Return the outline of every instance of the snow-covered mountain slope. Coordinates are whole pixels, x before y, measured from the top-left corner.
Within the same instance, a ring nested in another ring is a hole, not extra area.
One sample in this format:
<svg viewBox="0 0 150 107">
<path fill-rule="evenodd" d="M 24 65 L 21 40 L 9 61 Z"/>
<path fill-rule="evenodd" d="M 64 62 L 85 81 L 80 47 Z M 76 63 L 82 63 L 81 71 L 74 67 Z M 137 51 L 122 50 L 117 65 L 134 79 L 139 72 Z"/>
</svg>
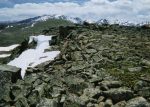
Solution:
<svg viewBox="0 0 150 107">
<path fill-rule="evenodd" d="M 32 18 L 27 19 L 17 22 L 19 24 L 30 24 L 38 22 L 47 21 L 49 19 L 59 19 L 66 20 L 77 24 L 81 24 L 84 22 L 79 18 L 77 17 L 73 18 L 75 17 L 70 17 L 62 15 L 42 15 L 44 16 L 39 16 Z"/>
</svg>

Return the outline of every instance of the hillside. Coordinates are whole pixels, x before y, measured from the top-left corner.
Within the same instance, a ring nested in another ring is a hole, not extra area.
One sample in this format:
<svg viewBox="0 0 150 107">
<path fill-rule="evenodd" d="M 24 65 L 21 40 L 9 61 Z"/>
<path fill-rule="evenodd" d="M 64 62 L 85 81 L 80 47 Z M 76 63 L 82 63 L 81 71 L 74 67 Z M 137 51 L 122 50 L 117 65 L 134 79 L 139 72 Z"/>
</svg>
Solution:
<svg viewBox="0 0 150 107">
<path fill-rule="evenodd" d="M 61 19 L 48 19 L 45 21 L 40 21 L 36 22 L 36 23 L 31 21 L 31 23 L 14 23 L 8 24 L 8 26 L 4 28 L 0 32 L 0 37 L 1 43 L 0 41 L 0 46 L 9 46 L 9 45 L 21 43 L 24 39 L 32 35 L 38 34 L 42 34 L 44 32 L 42 31 L 50 28 L 53 28 L 54 30 L 56 29 L 57 31 L 58 26 L 64 26 L 73 25 L 73 23 L 69 21 Z"/>
<path fill-rule="evenodd" d="M 84 25 L 68 26 L 64 27 L 60 27 L 56 34 L 57 40 L 50 50 L 45 51 L 58 50 L 62 53 L 53 61 L 49 61 L 39 65 L 35 68 L 30 68 L 25 72 L 27 72 L 24 80 L 19 79 L 19 74 L 14 78 L 7 84 L 0 89 L 4 91 L 0 96 L 0 106 L 4 107 L 8 106 L 23 107 L 86 107 L 150 107 L 150 55 L 149 57 L 150 49 L 150 29 L 145 28 L 141 27 L 130 26 L 112 25 L 101 25 L 84 23 Z M 8 70 L 10 67 L 0 67 L 3 71 L 7 71 L 12 72 L 12 69 Z M 47 34 L 53 34 L 52 29 L 50 28 L 46 30 Z M 18 72 L 18 69 L 14 68 L 14 71 Z M 4 79 L 8 80 L 11 78 L 6 78 Z"/>
</svg>

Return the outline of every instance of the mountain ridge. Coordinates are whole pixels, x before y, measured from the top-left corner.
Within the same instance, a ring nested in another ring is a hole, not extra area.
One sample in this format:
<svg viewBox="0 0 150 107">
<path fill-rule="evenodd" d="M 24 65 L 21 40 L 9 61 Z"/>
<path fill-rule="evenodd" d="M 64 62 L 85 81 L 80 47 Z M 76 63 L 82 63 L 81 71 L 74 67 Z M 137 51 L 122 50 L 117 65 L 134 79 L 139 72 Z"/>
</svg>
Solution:
<svg viewBox="0 0 150 107">
<path fill-rule="evenodd" d="M 60 19 L 65 20 L 78 24 L 82 24 L 83 22 L 80 18 L 76 17 L 70 17 L 63 15 L 41 15 L 43 16 L 38 16 L 31 18 L 30 18 L 20 21 L 14 23 L 21 24 L 25 24 L 38 22 L 47 21 L 49 19 Z"/>
</svg>

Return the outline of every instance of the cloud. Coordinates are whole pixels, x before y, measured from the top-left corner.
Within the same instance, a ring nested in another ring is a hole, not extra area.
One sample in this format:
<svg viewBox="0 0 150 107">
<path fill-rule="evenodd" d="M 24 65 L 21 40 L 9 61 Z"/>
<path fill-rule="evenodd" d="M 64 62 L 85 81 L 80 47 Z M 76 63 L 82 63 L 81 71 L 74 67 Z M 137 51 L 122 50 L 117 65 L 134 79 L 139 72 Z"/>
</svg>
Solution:
<svg viewBox="0 0 150 107">
<path fill-rule="evenodd" d="M 58 14 L 70 16 L 75 17 L 80 17 L 84 19 L 93 20 L 97 20 L 103 18 L 105 18 L 111 20 L 127 21 L 134 22 L 134 23 L 141 22 L 150 21 L 150 1 L 148 0 L 103 0 L 93 0 L 87 1 L 81 4 L 74 2 L 69 2 L 72 0 L 67 0 L 67 2 L 61 2 L 51 3 L 47 2 L 43 3 L 31 3 L 17 4 L 13 6 L 15 7 L 9 8 L 1 8 L 0 11 L 0 20 L 4 20 L 2 21 L 9 20 L 21 20 L 27 18 L 41 15 L 46 14 Z"/>
</svg>

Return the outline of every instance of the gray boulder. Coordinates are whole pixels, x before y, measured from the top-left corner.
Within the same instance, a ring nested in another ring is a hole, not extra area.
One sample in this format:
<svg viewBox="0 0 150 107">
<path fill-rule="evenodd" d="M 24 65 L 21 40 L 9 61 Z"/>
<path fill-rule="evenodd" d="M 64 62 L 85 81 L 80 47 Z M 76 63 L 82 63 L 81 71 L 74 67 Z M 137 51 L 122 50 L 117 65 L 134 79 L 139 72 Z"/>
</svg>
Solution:
<svg viewBox="0 0 150 107">
<path fill-rule="evenodd" d="M 6 100 L 9 101 L 9 93 L 10 89 L 9 86 L 11 83 L 12 81 L 13 83 L 17 81 L 17 79 L 21 79 L 21 75 L 20 70 L 19 68 L 7 65 L 0 65 L 0 101 L 2 99 L 6 101 Z"/>
<path fill-rule="evenodd" d="M 103 96 L 108 97 L 106 98 L 111 98 L 115 104 L 116 103 L 120 101 L 127 100 L 128 100 L 132 98 L 133 98 L 133 92 L 131 90 L 123 88 L 119 88 L 115 89 L 111 89 L 107 91 L 103 91 Z"/>
<path fill-rule="evenodd" d="M 13 66 L 7 65 L 0 65 L 0 79 L 1 77 L 0 84 L 2 84 L 4 82 L 9 82 L 7 81 L 15 82 L 18 80 L 16 79 L 21 79 L 21 74 L 20 70 L 22 69 Z"/>
<path fill-rule="evenodd" d="M 125 107 L 150 107 L 150 104 L 146 101 L 147 100 L 142 97 L 138 97 L 133 99 L 132 99 L 128 101 Z"/>
</svg>

